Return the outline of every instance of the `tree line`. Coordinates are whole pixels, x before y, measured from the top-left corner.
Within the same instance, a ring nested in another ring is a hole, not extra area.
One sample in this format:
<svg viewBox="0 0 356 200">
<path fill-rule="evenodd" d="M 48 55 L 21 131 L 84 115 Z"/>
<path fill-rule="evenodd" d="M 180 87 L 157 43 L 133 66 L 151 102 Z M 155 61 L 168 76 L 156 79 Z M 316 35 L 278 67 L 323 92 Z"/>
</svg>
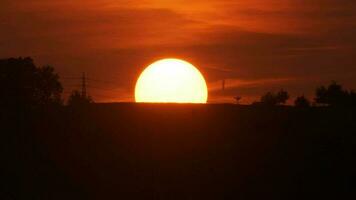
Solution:
<svg viewBox="0 0 356 200">
<path fill-rule="evenodd" d="M 32 107 L 47 106 L 60 106 L 65 104 L 62 98 L 63 86 L 59 80 L 59 76 L 55 71 L 53 67 L 49 65 L 38 67 L 35 65 L 33 59 L 28 57 L 24 58 L 18 58 L 0 59 L 0 95 L 1 93 L 0 104 L 3 106 L 13 106 L 24 105 Z M 88 104 L 93 102 L 90 96 L 84 96 L 78 91 L 74 89 L 68 99 L 67 104 L 71 106 L 82 105 Z"/>
<path fill-rule="evenodd" d="M 296 97 L 293 104 L 297 107 L 325 106 L 340 107 L 356 106 L 356 92 L 352 90 L 348 90 L 344 89 L 342 85 L 338 84 L 336 81 L 332 81 L 328 86 L 321 86 L 315 89 L 315 95 L 313 102 L 303 95 Z M 288 92 L 282 89 L 276 93 L 272 92 L 268 92 L 260 97 L 260 101 L 255 102 L 251 105 L 273 106 L 285 105 L 290 98 L 290 96 Z M 238 103 L 241 99 L 241 97 L 235 97 L 235 99 Z"/>
<path fill-rule="evenodd" d="M 64 105 L 65 103 L 62 98 L 63 87 L 59 80 L 59 76 L 55 71 L 53 67 L 48 65 L 41 67 L 37 67 L 32 58 L 18 58 L 0 59 L 0 92 L 1 96 L 0 100 L 0 104 L 4 106 L 15 105 L 45 106 L 50 105 Z M 341 85 L 334 81 L 327 86 L 320 86 L 315 91 L 315 97 L 312 102 L 304 96 L 297 97 L 294 101 L 295 107 L 326 106 L 356 106 L 356 92 L 352 90 L 346 90 Z M 288 92 L 283 89 L 277 92 L 268 92 L 260 97 L 260 101 L 252 103 L 252 105 L 274 106 L 283 105 L 291 98 Z M 94 102 L 90 96 L 81 94 L 78 90 L 74 90 L 68 98 L 67 105 L 72 106 L 80 106 L 89 104 Z M 237 102 L 241 101 L 241 97 L 234 97 Z"/>
</svg>

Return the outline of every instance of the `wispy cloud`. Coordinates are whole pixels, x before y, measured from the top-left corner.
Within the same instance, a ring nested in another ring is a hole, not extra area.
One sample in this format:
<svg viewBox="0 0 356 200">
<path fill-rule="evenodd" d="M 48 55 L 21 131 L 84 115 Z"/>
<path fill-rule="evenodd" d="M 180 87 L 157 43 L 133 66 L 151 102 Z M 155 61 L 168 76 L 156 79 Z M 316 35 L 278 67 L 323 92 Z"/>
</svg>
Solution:
<svg viewBox="0 0 356 200">
<path fill-rule="evenodd" d="M 190 61 L 201 70 L 211 86 L 212 99 L 221 86 L 219 80 L 226 79 L 228 88 L 254 87 L 262 88 L 269 84 L 283 85 L 288 83 L 290 87 L 302 86 L 306 90 L 315 86 L 304 84 L 307 76 L 319 81 L 338 80 L 349 84 L 349 87 L 356 87 L 355 79 L 350 78 L 350 74 L 356 74 L 356 38 L 356 2 L 348 0 L 248 0 L 242 1 L 220 0 L 173 0 L 169 1 L 151 0 L 80 0 L 76 1 L 68 0 L 59 1 L 47 0 L 2 0 L 0 8 L 0 57 L 21 56 L 33 56 L 39 64 L 52 64 L 60 74 L 74 76 L 84 71 L 105 80 L 111 74 L 118 74 L 117 84 L 128 92 L 119 92 L 132 97 L 133 86 L 140 71 L 147 65 L 157 59 L 167 57 L 177 57 Z M 290 81 L 274 77 L 297 77 L 300 81 Z M 257 91 L 251 89 L 250 97 L 256 95 Z M 96 90 L 92 92 L 101 95 Z"/>
<path fill-rule="evenodd" d="M 209 92 L 213 92 L 220 91 L 223 89 L 223 81 L 225 82 L 224 86 L 225 90 L 227 90 L 239 88 L 249 88 L 265 86 L 267 89 L 268 85 L 275 84 L 283 84 L 283 83 L 296 80 L 296 78 L 272 78 L 270 79 L 261 79 L 253 80 L 233 79 L 225 79 L 220 81 L 216 81 L 211 83 L 209 83 Z"/>
</svg>

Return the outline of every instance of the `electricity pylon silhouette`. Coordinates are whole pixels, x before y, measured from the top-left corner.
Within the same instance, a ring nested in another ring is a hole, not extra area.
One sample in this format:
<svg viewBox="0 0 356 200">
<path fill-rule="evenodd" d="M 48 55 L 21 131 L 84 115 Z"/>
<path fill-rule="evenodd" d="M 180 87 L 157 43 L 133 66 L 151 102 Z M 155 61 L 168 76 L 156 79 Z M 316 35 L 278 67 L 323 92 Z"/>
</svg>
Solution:
<svg viewBox="0 0 356 200">
<path fill-rule="evenodd" d="M 86 78 L 84 71 L 82 74 L 82 83 L 81 88 L 82 86 L 81 90 L 82 88 L 81 94 L 83 98 L 86 98 L 87 97 Z"/>
</svg>

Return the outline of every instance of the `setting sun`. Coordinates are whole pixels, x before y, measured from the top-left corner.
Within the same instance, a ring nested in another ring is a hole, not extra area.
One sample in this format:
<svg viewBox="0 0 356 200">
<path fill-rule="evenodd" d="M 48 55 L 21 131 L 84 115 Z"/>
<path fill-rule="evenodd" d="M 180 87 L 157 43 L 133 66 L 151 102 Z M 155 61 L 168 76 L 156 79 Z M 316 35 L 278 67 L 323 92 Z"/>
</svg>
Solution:
<svg viewBox="0 0 356 200">
<path fill-rule="evenodd" d="M 135 95 L 136 102 L 157 103 L 206 103 L 208 96 L 208 89 L 204 78 L 197 68 L 185 61 L 176 59 L 163 59 L 148 66 L 141 74 L 136 84 Z"/>
</svg>

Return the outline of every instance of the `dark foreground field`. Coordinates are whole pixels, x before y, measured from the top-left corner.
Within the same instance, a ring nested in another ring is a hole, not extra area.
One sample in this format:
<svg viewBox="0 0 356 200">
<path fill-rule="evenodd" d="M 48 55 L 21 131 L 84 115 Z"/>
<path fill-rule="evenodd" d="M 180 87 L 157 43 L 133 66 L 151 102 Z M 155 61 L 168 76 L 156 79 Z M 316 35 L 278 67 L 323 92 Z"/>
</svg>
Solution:
<svg viewBox="0 0 356 200">
<path fill-rule="evenodd" d="M 44 113 L 27 114 L 19 110 L 2 117 L 1 143 L 2 161 L 0 199 L 175 199 L 179 200 L 188 199 L 291 199 L 322 198 L 344 199 L 354 191 L 352 176 L 355 168 L 354 149 L 356 130 L 356 112 L 347 109 L 317 108 L 306 109 L 287 107 L 270 108 L 227 105 L 146 105 L 124 104 L 97 104 L 82 110 L 68 108 L 50 109 Z"/>
</svg>

